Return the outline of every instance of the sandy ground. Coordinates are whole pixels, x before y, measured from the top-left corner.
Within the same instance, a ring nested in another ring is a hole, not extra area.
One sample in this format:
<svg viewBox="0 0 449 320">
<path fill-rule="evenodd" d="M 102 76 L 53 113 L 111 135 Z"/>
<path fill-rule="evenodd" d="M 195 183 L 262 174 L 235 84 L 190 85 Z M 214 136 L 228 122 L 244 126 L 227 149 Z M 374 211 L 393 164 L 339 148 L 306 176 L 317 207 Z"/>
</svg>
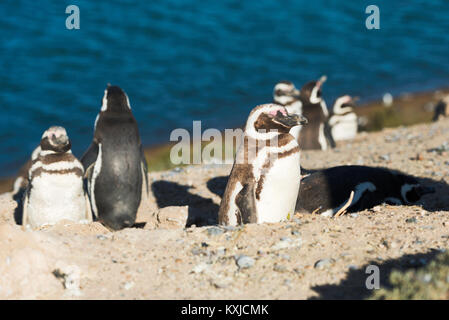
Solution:
<svg viewBox="0 0 449 320">
<path fill-rule="evenodd" d="M 371 292 L 365 288 L 366 266 L 372 263 L 380 267 L 381 286 L 388 286 L 388 276 L 393 268 L 423 267 L 439 252 L 448 248 L 449 237 L 449 118 L 435 124 L 385 130 L 377 133 L 359 135 L 355 141 L 342 144 L 332 151 L 310 151 L 302 153 L 302 166 L 312 169 L 348 164 L 358 164 L 389 167 L 420 177 L 422 183 L 436 188 L 435 194 L 425 196 L 417 206 L 396 206 L 382 205 L 362 212 L 333 219 L 314 215 L 296 215 L 290 222 L 227 228 L 215 226 L 218 208 L 230 166 L 204 165 L 150 174 L 151 191 L 139 210 L 136 227 L 116 232 L 110 232 L 97 222 L 85 226 L 67 222 L 35 231 L 23 231 L 14 221 L 15 202 L 9 193 L 0 195 L 0 298 L 7 299 L 298 299 L 366 298 Z"/>
</svg>

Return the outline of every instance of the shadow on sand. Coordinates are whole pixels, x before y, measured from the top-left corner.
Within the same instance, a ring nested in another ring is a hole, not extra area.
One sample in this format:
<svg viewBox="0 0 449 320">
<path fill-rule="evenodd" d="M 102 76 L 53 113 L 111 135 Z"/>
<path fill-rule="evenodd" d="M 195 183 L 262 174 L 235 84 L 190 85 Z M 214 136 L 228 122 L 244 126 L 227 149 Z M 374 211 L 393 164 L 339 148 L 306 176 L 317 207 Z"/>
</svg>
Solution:
<svg viewBox="0 0 449 320">
<path fill-rule="evenodd" d="M 159 180 L 152 183 L 151 187 L 157 203 L 160 208 L 171 206 L 188 206 L 188 218 L 186 228 L 194 224 L 197 226 L 204 226 L 217 224 L 217 218 L 219 206 L 212 201 L 212 199 L 202 197 L 198 195 L 194 194 L 189 191 L 192 187 L 164 180 Z"/>
<path fill-rule="evenodd" d="M 365 271 L 369 265 L 379 266 L 380 287 L 386 289 L 391 289 L 392 285 L 389 280 L 391 272 L 394 270 L 405 271 L 412 269 L 418 269 L 426 265 L 435 258 L 441 251 L 434 249 L 426 253 L 408 254 L 396 259 L 392 259 L 381 262 L 370 262 L 366 264 L 359 269 L 348 271 L 345 279 L 338 284 L 326 284 L 312 287 L 311 289 L 320 295 L 311 299 L 315 300 L 346 299 L 354 300 L 365 299 L 369 297 L 374 291 L 367 289 L 366 284 L 367 278 L 374 273 Z"/>
</svg>

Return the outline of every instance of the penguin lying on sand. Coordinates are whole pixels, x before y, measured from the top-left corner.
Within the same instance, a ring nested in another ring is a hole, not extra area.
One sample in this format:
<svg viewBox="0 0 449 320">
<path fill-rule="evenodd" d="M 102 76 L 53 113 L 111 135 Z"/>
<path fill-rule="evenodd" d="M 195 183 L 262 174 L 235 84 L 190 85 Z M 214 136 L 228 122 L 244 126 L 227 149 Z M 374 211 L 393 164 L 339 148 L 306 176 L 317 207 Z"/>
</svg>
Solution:
<svg viewBox="0 0 449 320">
<path fill-rule="evenodd" d="M 358 125 L 358 121 L 356 113 L 353 110 L 353 103 L 354 99 L 348 95 L 338 97 L 335 101 L 331 115 L 329 118 L 328 123 L 331 129 L 332 139 L 333 137 L 334 141 L 349 140 L 354 139 L 357 133 Z"/>
<path fill-rule="evenodd" d="M 278 222 L 287 219 L 293 215 L 298 194 L 300 181 L 300 150 L 297 141 L 289 132 L 295 127 L 307 123 L 306 119 L 297 115 L 288 114 L 285 107 L 275 104 L 264 104 L 254 108 L 249 115 L 244 132 L 243 140 L 236 154 L 235 159 L 220 206 L 218 216 L 220 225 L 236 225 L 246 223 Z"/>
<path fill-rule="evenodd" d="M 83 187 L 83 176 L 84 172 L 82 164 L 72 155 L 71 148 L 71 144 L 65 129 L 61 127 L 53 126 L 44 132 L 40 145 L 40 150 L 33 154 L 32 158 L 32 162 L 28 172 L 28 182 L 25 193 L 25 197 L 23 205 L 23 220 L 22 224 L 34 228 L 49 224 L 53 224 L 65 219 L 77 222 L 88 222 L 92 221 L 92 217 L 89 202 Z"/>
<path fill-rule="evenodd" d="M 312 81 L 305 84 L 300 91 L 300 99 L 302 103 L 302 114 L 308 121 L 308 125 L 300 130 L 299 141 L 301 150 L 311 150 L 309 149 L 326 150 L 335 147 L 335 143 L 332 137 L 327 121 L 329 114 L 326 104 L 322 96 L 322 84 L 326 81 L 327 77 L 323 76 L 317 81 Z"/>
<path fill-rule="evenodd" d="M 103 224 L 114 230 L 120 229 L 134 225 L 137 213 L 141 200 L 143 183 L 145 182 L 147 194 L 148 189 L 147 164 L 144 155 L 138 128 L 137 122 L 132 113 L 128 97 L 124 91 L 117 86 L 108 86 L 103 97 L 101 110 L 95 122 L 94 137 L 92 143 L 81 159 L 86 172 L 87 186 L 93 212 Z"/>
<path fill-rule="evenodd" d="M 354 212 L 368 209 L 380 204 L 385 203 L 401 205 L 414 203 L 418 201 L 423 195 L 435 192 L 434 188 L 425 187 L 420 185 L 417 179 L 397 171 L 381 168 L 362 166 L 339 166 L 321 170 L 317 170 L 302 179 L 296 206 L 296 211 L 302 213 L 316 213 L 326 216 L 332 216 L 338 212 L 345 210 L 348 212 Z"/>
</svg>

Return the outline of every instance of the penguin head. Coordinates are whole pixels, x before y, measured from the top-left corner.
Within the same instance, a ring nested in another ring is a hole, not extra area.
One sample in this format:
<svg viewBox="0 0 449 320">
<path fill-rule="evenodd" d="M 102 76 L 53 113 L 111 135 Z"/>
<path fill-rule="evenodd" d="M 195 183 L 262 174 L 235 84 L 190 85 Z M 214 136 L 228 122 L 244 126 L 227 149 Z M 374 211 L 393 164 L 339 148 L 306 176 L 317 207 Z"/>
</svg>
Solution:
<svg viewBox="0 0 449 320">
<path fill-rule="evenodd" d="M 43 151 L 52 151 L 58 153 L 65 153 L 71 149 L 71 143 L 67 134 L 65 128 L 58 126 L 53 126 L 45 131 L 41 139 L 40 148 Z"/>
<path fill-rule="evenodd" d="M 311 81 L 305 84 L 302 88 L 300 92 L 300 95 L 301 99 L 307 103 L 316 104 L 320 103 L 322 100 L 322 84 L 327 80 L 327 76 L 323 75 L 319 80 L 315 81 Z"/>
<path fill-rule="evenodd" d="M 416 178 L 405 175 L 400 174 L 395 176 L 399 180 L 400 186 L 400 193 L 403 203 L 408 204 L 416 203 L 423 196 L 427 194 L 434 193 L 435 191 L 434 187 L 430 187 L 422 186 Z"/>
<path fill-rule="evenodd" d="M 275 104 L 264 104 L 256 107 L 252 110 L 248 118 L 245 130 L 246 133 L 256 135 L 264 134 L 268 136 L 278 133 L 288 133 L 293 126 L 304 125 L 308 122 L 306 118 L 297 114 L 288 114 L 288 113 L 285 107 Z"/>
<path fill-rule="evenodd" d="M 108 84 L 108 86 L 105 90 L 103 100 L 102 98 L 102 103 L 101 112 L 114 112 L 118 113 L 123 112 L 130 112 L 131 108 L 127 94 L 118 86 L 112 86 Z"/>
<path fill-rule="evenodd" d="M 273 96 L 274 102 L 278 104 L 283 105 L 287 104 L 299 99 L 300 93 L 300 91 L 296 88 L 292 82 L 288 81 L 282 81 L 278 83 L 277 83 L 273 91 Z"/>
<path fill-rule="evenodd" d="M 354 104 L 353 104 L 356 100 L 356 98 L 354 98 L 348 95 L 344 95 L 336 99 L 333 108 L 333 113 L 336 114 L 343 114 L 343 113 L 352 111 L 353 109 Z"/>
</svg>

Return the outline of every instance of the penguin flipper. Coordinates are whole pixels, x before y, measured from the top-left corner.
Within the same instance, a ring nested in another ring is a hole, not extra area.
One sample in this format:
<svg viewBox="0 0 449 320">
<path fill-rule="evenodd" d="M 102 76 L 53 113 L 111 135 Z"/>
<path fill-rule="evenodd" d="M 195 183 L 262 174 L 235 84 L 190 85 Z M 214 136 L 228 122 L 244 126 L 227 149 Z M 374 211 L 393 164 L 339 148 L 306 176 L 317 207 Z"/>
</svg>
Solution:
<svg viewBox="0 0 449 320">
<path fill-rule="evenodd" d="M 86 219 L 89 223 L 93 222 L 93 215 L 89 198 L 87 194 L 88 193 L 85 193 L 86 209 Z"/>
<path fill-rule="evenodd" d="M 326 121 L 324 125 L 324 134 L 327 141 L 331 148 L 335 148 L 336 146 L 336 144 L 334 139 L 332 135 L 331 128 L 328 121 Z"/>
<path fill-rule="evenodd" d="M 28 211 L 27 213 L 28 205 L 28 190 L 26 190 L 25 193 L 23 201 L 22 219 L 22 225 L 25 229 L 28 223 Z"/>
<path fill-rule="evenodd" d="M 240 212 L 241 218 L 241 223 L 257 223 L 257 218 L 255 200 L 254 184 L 245 184 L 238 194 L 236 196 L 235 202 Z"/>
<path fill-rule="evenodd" d="M 88 179 L 86 180 L 91 181 L 92 176 L 95 164 L 95 162 L 91 164 L 85 171 L 84 175 L 84 179 Z"/>
<path fill-rule="evenodd" d="M 96 162 L 98 156 L 98 152 L 99 150 L 98 145 L 94 142 L 92 142 L 88 149 L 84 154 L 81 159 L 81 163 L 82 163 L 85 170 L 87 171 L 87 167 L 88 169 L 92 164 Z"/>
<path fill-rule="evenodd" d="M 141 160 L 141 167 L 143 176 L 145 180 L 146 190 L 147 198 L 149 194 L 148 173 L 148 166 L 143 149 L 142 145 L 140 146 Z"/>
</svg>

